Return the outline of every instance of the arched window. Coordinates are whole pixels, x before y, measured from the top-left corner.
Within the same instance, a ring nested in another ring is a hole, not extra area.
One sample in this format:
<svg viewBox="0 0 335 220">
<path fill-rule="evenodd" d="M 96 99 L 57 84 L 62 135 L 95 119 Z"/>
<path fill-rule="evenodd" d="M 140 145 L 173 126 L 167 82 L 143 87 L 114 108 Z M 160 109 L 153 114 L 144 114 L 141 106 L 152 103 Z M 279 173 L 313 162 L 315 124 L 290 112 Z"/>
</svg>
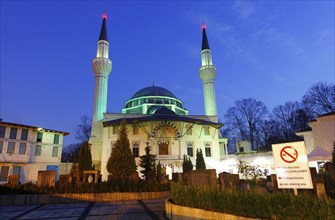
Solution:
<svg viewBox="0 0 335 220">
<path fill-rule="evenodd" d="M 205 156 L 207 157 L 211 157 L 211 148 L 210 144 L 206 143 L 205 146 Z"/>
<path fill-rule="evenodd" d="M 193 144 L 192 143 L 188 143 L 187 146 L 187 155 L 191 157 L 193 157 Z"/>
</svg>

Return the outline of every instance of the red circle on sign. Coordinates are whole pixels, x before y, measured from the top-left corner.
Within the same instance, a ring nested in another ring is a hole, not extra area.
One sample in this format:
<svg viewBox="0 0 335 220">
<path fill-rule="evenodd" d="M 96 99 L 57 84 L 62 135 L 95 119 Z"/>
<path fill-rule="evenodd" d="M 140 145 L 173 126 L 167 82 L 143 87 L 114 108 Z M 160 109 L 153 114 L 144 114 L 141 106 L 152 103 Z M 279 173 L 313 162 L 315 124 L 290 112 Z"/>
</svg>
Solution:
<svg viewBox="0 0 335 220">
<path fill-rule="evenodd" d="M 296 161 L 298 157 L 298 153 L 296 149 L 290 146 L 288 146 L 284 147 L 280 152 L 280 155 L 282 160 L 288 163 L 292 163 Z"/>
</svg>

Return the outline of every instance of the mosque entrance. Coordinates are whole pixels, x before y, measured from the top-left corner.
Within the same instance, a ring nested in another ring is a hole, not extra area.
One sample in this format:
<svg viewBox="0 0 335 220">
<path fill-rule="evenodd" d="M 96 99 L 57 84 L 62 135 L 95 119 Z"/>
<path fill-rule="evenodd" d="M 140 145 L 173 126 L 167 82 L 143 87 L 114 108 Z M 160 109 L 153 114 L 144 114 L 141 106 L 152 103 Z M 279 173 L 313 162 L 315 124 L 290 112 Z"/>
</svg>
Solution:
<svg viewBox="0 0 335 220">
<path fill-rule="evenodd" d="M 160 141 L 158 142 L 159 148 L 159 155 L 168 155 L 168 149 L 169 141 Z"/>
</svg>

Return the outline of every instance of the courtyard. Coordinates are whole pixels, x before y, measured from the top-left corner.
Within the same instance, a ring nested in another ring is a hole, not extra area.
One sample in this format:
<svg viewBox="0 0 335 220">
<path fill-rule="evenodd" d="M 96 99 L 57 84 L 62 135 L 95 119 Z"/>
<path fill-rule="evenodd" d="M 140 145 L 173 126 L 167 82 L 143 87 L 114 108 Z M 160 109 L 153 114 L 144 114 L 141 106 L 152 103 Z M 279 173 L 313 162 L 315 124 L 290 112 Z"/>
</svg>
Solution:
<svg viewBox="0 0 335 220">
<path fill-rule="evenodd" d="M 0 215 L 2 220 L 17 219 L 65 219 L 69 220 L 84 219 L 123 219 L 121 220 L 132 219 L 142 220 L 151 219 L 166 219 L 164 207 L 164 199 L 157 199 L 153 200 L 143 200 L 125 201 L 103 202 L 85 202 L 81 203 L 59 204 L 26 205 L 14 206 L 0 206 Z"/>
</svg>

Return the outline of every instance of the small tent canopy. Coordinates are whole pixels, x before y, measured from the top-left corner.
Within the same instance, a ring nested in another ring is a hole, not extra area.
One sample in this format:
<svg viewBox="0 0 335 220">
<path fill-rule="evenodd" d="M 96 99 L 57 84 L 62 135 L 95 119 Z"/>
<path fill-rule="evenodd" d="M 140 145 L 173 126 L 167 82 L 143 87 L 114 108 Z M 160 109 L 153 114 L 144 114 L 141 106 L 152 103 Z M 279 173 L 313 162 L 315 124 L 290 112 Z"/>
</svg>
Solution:
<svg viewBox="0 0 335 220">
<path fill-rule="evenodd" d="M 321 147 L 317 146 L 316 148 L 307 155 L 309 161 L 313 161 L 326 160 L 332 160 L 332 153 L 326 150 Z"/>
</svg>

